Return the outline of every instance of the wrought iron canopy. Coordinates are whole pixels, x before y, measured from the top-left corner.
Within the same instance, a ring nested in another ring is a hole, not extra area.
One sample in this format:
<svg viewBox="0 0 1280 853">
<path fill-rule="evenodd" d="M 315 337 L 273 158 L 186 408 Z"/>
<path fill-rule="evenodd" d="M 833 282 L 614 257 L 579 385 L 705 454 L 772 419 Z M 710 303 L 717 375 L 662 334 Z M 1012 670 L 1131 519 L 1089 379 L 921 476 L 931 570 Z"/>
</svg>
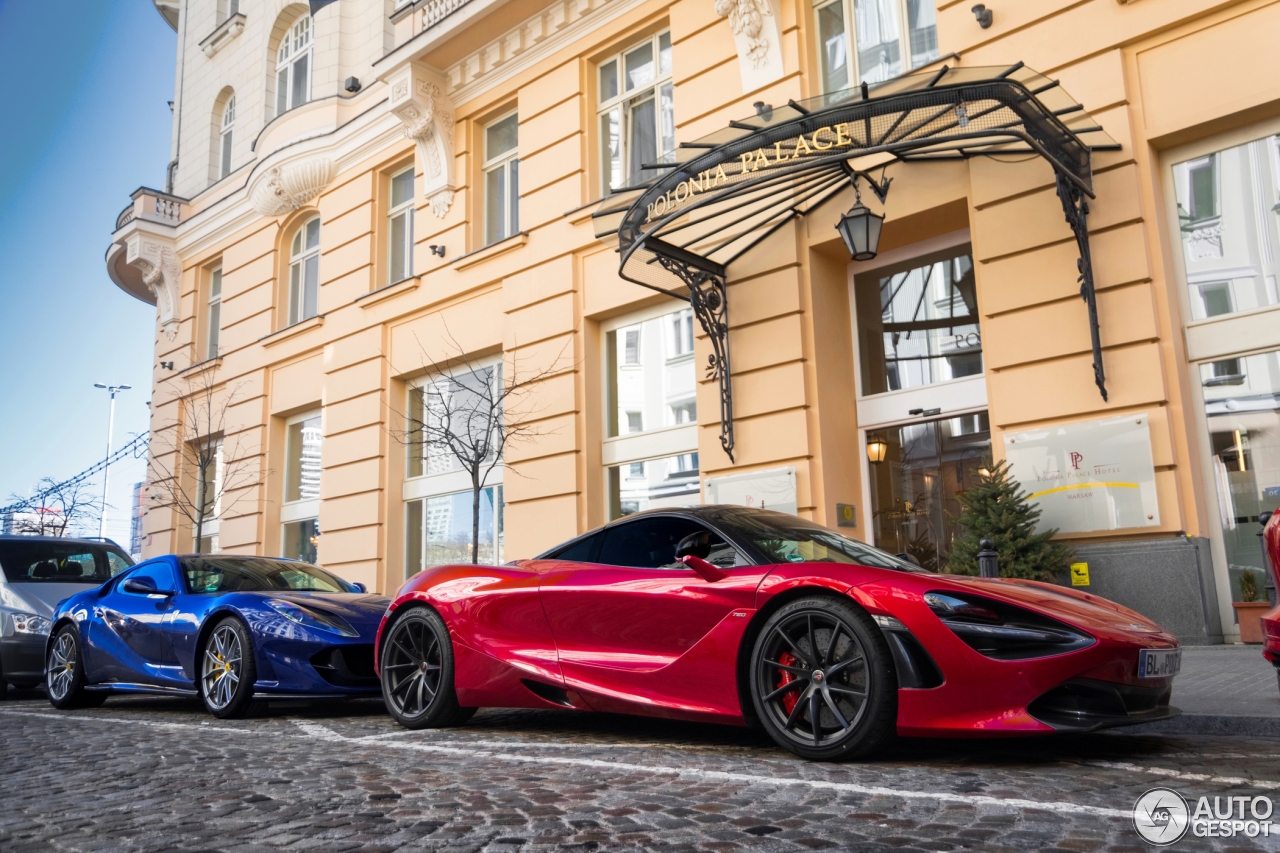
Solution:
<svg viewBox="0 0 1280 853">
<path fill-rule="evenodd" d="M 862 86 L 776 107 L 757 103 L 757 114 L 694 142 L 683 142 L 670 162 L 646 164 L 644 180 L 610 194 L 593 216 L 597 237 L 617 235 L 622 278 L 690 302 L 715 349 L 707 371 L 721 383 L 722 445 L 732 460 L 733 442 L 726 281 L 729 266 L 792 219 L 812 213 L 847 188 L 853 175 L 896 162 L 1032 153 L 1048 161 L 1056 173 L 1058 193 L 1080 248 L 1081 295 L 1088 304 L 1093 336 L 1095 381 L 1106 399 L 1088 248 L 1086 197 L 1093 197 L 1091 151 L 1120 148 L 1085 110 L 1053 81 L 1019 63 L 1009 68 L 948 68 L 903 76 L 874 87 Z"/>
</svg>

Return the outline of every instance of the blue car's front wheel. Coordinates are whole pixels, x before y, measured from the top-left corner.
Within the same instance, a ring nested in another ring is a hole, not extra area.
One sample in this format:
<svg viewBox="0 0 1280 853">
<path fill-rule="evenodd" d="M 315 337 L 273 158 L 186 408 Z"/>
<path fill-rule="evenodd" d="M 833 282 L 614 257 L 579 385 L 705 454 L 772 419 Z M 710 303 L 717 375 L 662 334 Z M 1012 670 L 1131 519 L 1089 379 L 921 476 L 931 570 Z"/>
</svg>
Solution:
<svg viewBox="0 0 1280 853">
<path fill-rule="evenodd" d="M 256 672 L 252 643 L 245 625 L 236 617 L 226 617 L 217 623 L 205 639 L 201 655 L 200 693 L 208 712 L 219 718 L 231 718 L 243 716 L 251 709 Z"/>
</svg>

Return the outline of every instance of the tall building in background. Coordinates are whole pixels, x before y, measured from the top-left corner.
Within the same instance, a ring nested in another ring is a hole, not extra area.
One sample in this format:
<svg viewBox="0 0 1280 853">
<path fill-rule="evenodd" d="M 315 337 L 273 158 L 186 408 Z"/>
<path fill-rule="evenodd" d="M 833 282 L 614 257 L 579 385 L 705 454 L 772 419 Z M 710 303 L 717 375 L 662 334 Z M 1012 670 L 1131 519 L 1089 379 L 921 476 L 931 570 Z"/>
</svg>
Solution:
<svg viewBox="0 0 1280 853">
<path fill-rule="evenodd" d="M 147 509 L 146 503 L 147 485 L 145 481 L 136 483 L 132 487 L 130 505 L 130 538 L 129 553 L 136 560 L 141 558 L 145 534 L 144 525 Z"/>
<path fill-rule="evenodd" d="M 500 459 L 480 496 L 480 557 L 520 559 L 632 511 L 704 501 L 709 493 L 785 508 L 936 568 L 947 563 L 962 495 L 992 456 L 1006 459 L 1051 524 L 1089 567 L 1090 590 L 1134 607 L 1194 644 L 1234 638 L 1239 575 L 1262 570 L 1256 517 L 1280 505 L 1280 82 L 1269 68 L 1280 3 L 1153 0 L 997 4 L 988 27 L 953 0 L 528 0 L 338 0 L 326 4 L 153 0 L 180 36 L 168 185 L 137 190 L 115 222 L 105 266 L 121 290 L 157 306 L 156 362 L 175 365 L 154 375 L 151 453 L 167 468 L 184 433 L 174 395 L 207 378 L 227 413 L 217 475 L 230 484 L 212 520 L 220 551 L 301 556 L 385 593 L 422 565 L 471 554 L 471 479 L 418 440 L 411 412 L 432 418 L 433 371 L 501 365 L 502 378 L 539 374 L 535 405 L 506 415 L 536 434 Z M 144 555 L 192 549 L 191 523 L 162 505 L 146 514 Z M 850 169 L 893 181 L 884 199 L 861 177 L 860 201 L 884 221 L 870 252 L 835 227 L 873 224 L 855 205 Z M 1081 248 L 1091 257 L 1097 325 L 1080 293 Z"/>
</svg>

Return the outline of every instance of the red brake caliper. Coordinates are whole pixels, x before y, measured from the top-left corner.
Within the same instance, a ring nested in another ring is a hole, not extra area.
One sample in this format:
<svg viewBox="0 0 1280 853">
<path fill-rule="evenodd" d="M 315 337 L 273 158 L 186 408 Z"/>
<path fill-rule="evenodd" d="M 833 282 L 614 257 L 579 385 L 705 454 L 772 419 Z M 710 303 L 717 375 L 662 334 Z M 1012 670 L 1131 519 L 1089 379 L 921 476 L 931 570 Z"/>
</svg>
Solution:
<svg viewBox="0 0 1280 853">
<path fill-rule="evenodd" d="M 798 694 L 794 691 L 788 691 L 782 695 L 782 703 L 788 715 L 792 713 L 798 700 Z M 780 669 L 780 680 L 776 686 L 781 687 L 791 683 L 795 680 L 794 675 L 786 670 Z M 779 657 L 779 663 L 788 666 L 794 666 L 798 660 L 789 652 L 783 652 Z"/>
</svg>

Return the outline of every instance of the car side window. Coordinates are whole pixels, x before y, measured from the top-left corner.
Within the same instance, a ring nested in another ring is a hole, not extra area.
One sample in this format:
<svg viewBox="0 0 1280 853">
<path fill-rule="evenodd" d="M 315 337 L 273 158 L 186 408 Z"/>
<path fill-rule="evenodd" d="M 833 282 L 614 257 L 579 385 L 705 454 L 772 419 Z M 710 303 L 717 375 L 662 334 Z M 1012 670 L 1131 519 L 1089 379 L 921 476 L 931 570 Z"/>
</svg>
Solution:
<svg viewBox="0 0 1280 853">
<path fill-rule="evenodd" d="M 129 579 L 142 580 L 149 580 L 155 590 L 176 591 L 176 578 L 172 569 L 166 561 L 153 564 L 145 565 L 128 575 Z M 140 593 L 124 593 L 129 595 L 140 595 Z M 124 592 L 123 585 L 117 588 Z"/>
<path fill-rule="evenodd" d="M 602 547 L 596 561 L 602 564 L 638 568 L 683 568 L 683 564 L 675 562 L 675 546 L 688 535 L 706 530 L 692 519 L 659 516 L 641 519 L 606 529 Z"/>
<path fill-rule="evenodd" d="M 585 537 L 556 554 L 553 559 L 576 562 L 597 562 L 597 555 L 604 537 L 604 533 L 598 533 L 594 535 Z"/>
</svg>

